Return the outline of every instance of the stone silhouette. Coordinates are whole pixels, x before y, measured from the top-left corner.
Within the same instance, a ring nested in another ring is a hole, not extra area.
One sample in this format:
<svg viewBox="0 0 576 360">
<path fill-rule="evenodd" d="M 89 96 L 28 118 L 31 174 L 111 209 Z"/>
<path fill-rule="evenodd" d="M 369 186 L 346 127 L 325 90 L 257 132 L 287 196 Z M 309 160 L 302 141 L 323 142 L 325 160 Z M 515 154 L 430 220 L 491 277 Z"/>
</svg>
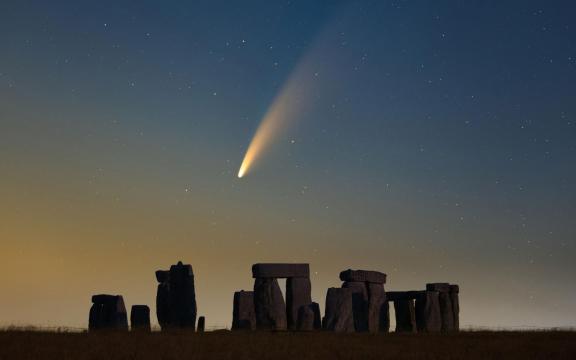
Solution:
<svg viewBox="0 0 576 360">
<path fill-rule="evenodd" d="M 441 331 L 442 324 L 439 301 L 439 293 L 436 291 L 419 291 L 415 301 L 416 309 L 416 318 L 418 330 L 420 332 L 436 332 Z"/>
<path fill-rule="evenodd" d="M 339 276 L 341 281 L 346 282 L 364 282 L 380 284 L 385 284 L 386 282 L 387 275 L 383 273 L 375 271 L 359 270 L 355 270 L 347 269 L 349 270 L 342 271 Z"/>
<path fill-rule="evenodd" d="M 198 319 L 197 330 L 197 332 L 204 332 L 205 330 L 205 318 L 204 316 L 200 316 Z"/>
<path fill-rule="evenodd" d="M 314 330 L 314 318 L 315 316 L 312 304 L 300 307 L 298 312 L 297 325 L 297 331 L 310 331 Z"/>
<path fill-rule="evenodd" d="M 286 306 L 278 282 L 276 278 L 256 278 L 254 286 L 254 303 L 257 329 L 262 330 L 287 330 Z"/>
<path fill-rule="evenodd" d="M 319 330 L 322 328 L 321 315 L 319 304 L 315 302 L 312 302 L 312 304 L 310 306 L 314 314 L 314 320 L 313 324 L 314 330 Z"/>
<path fill-rule="evenodd" d="M 386 295 L 383 284 L 386 282 L 386 274 L 377 271 L 357 270 L 349 269 L 341 272 L 339 277 L 344 282 L 342 287 L 351 289 L 352 295 L 352 302 L 354 318 L 354 327 L 357 332 L 369 332 L 387 331 L 389 322 L 387 307 Z M 385 311 L 382 313 L 383 307 Z"/>
<path fill-rule="evenodd" d="M 454 331 L 455 329 L 454 315 L 453 310 L 450 292 L 450 284 L 446 283 L 431 283 L 426 285 L 426 289 L 430 291 L 438 291 L 439 295 L 439 303 L 441 318 L 441 329 L 443 332 Z"/>
<path fill-rule="evenodd" d="M 453 326 L 453 330 L 455 331 L 459 331 L 459 286 L 457 285 L 450 285 L 450 298 L 452 306 L 453 320 L 454 321 Z"/>
<path fill-rule="evenodd" d="M 353 307 L 352 302 L 352 290 L 348 288 L 329 288 L 326 297 L 325 316 L 323 322 L 323 328 L 326 330 L 338 332 L 355 332 Z"/>
<path fill-rule="evenodd" d="M 382 311 L 383 304 L 387 304 L 386 295 L 383 284 L 381 283 L 367 283 L 368 297 L 368 331 L 373 332 L 383 331 L 387 327 L 385 324 L 387 322 L 388 313 L 387 311 L 383 314 L 381 313 Z M 384 323 L 381 327 L 380 323 L 382 320 Z M 381 317 L 384 315 L 384 318 Z"/>
<path fill-rule="evenodd" d="M 133 305 L 131 309 L 130 319 L 131 329 L 133 331 L 151 331 L 150 316 L 150 308 L 146 305 Z"/>
<path fill-rule="evenodd" d="M 311 297 L 311 285 L 309 277 L 309 264 L 258 263 L 252 266 L 252 274 L 255 279 L 254 290 L 254 304 L 256 319 L 256 328 L 261 329 L 286 330 L 287 328 L 294 330 L 307 327 L 309 324 L 299 324 L 299 319 L 307 321 L 308 307 L 312 304 Z M 277 278 L 286 278 L 286 304 L 278 284 Z M 312 325 L 315 319 L 312 315 Z"/>
<path fill-rule="evenodd" d="M 299 313 L 301 310 L 307 312 L 312 302 L 311 295 L 311 283 L 309 278 L 292 277 L 287 279 L 286 284 L 286 306 L 288 325 L 289 329 L 301 328 L 303 326 L 298 323 Z M 313 311 L 312 313 L 312 324 L 313 322 Z"/>
<path fill-rule="evenodd" d="M 159 323 L 163 330 L 169 328 L 188 328 L 194 330 L 195 326 L 197 311 L 195 295 L 194 276 L 191 265 L 185 265 L 179 262 L 175 265 L 172 265 L 169 271 L 156 271 L 156 277 L 159 282 L 156 301 L 157 305 L 157 315 Z"/>
<path fill-rule="evenodd" d="M 403 332 L 416 333 L 417 331 L 414 303 L 413 299 L 397 299 L 399 300 L 394 300 L 394 304 L 396 320 L 396 332 Z"/>
<path fill-rule="evenodd" d="M 446 283 L 428 283 L 425 291 L 386 292 L 387 299 L 394 302 L 396 314 L 396 331 L 407 332 L 440 332 L 459 331 L 459 302 L 458 298 L 459 290 L 459 286 Z M 412 312 L 414 312 L 416 326 L 415 330 L 412 320 Z"/>
<path fill-rule="evenodd" d="M 89 314 L 89 331 L 100 330 L 128 330 L 128 325 L 127 314 L 123 299 L 123 297 L 119 295 L 112 295 L 103 294 L 92 296 L 92 304 Z"/>
<path fill-rule="evenodd" d="M 352 298 L 352 306 L 354 322 L 354 327 L 356 332 L 364 332 L 368 331 L 368 292 L 365 283 L 361 282 L 345 282 L 342 284 L 342 288 L 350 289 Z"/>
<path fill-rule="evenodd" d="M 242 291 L 234 292 L 233 305 L 233 313 L 232 330 L 254 330 L 256 327 L 256 321 L 254 305 L 254 293 L 251 291 Z"/>
</svg>

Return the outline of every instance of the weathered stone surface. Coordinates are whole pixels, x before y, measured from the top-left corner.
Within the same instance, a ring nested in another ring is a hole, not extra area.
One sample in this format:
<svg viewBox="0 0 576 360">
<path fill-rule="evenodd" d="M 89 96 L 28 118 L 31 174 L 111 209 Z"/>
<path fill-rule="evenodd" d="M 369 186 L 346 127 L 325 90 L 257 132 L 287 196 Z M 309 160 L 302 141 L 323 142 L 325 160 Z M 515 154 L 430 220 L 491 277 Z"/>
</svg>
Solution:
<svg viewBox="0 0 576 360">
<path fill-rule="evenodd" d="M 286 281 L 286 301 L 287 309 L 286 307 L 288 326 L 289 329 L 301 328 L 298 324 L 299 311 L 303 307 L 308 307 L 311 303 L 311 284 L 309 278 L 288 278 Z"/>
<path fill-rule="evenodd" d="M 354 325 L 356 332 L 364 332 L 368 331 L 368 292 L 367 288 L 366 283 L 362 282 L 344 282 L 341 288 L 347 288 L 351 290 L 352 296 L 352 307 L 353 311 Z"/>
<path fill-rule="evenodd" d="M 441 317 L 441 328 L 443 332 L 448 332 L 454 330 L 454 321 L 452 304 L 450 296 L 450 293 L 446 292 L 439 292 L 439 301 Z"/>
<path fill-rule="evenodd" d="M 389 332 L 390 328 L 390 315 L 389 302 L 385 300 L 381 307 L 380 312 L 379 331 L 382 332 Z"/>
<path fill-rule="evenodd" d="M 200 316 L 198 319 L 197 330 L 197 332 L 204 332 L 205 330 L 205 318 L 204 316 Z"/>
<path fill-rule="evenodd" d="M 297 322 L 297 331 L 310 331 L 314 330 L 314 311 L 312 308 L 312 304 L 304 305 L 299 308 Z"/>
<path fill-rule="evenodd" d="M 323 320 L 323 328 L 330 331 L 343 332 L 354 332 L 354 317 L 352 309 L 352 291 L 348 288 L 329 288 L 327 292 L 326 299 L 325 316 Z"/>
<path fill-rule="evenodd" d="M 261 330 L 287 330 L 286 306 L 280 288 L 276 279 L 274 278 L 256 278 L 254 286 L 254 301 L 256 321 L 257 328 Z"/>
<path fill-rule="evenodd" d="M 126 310 L 122 296 L 118 295 L 96 295 L 92 297 L 93 304 L 91 307 L 89 314 L 89 330 L 101 330 L 105 329 L 112 330 L 128 330 L 128 323 Z"/>
<path fill-rule="evenodd" d="M 380 331 L 380 322 L 381 318 L 380 314 L 381 310 L 383 304 L 387 302 L 386 295 L 383 284 L 377 283 L 367 283 L 368 297 L 368 332 L 376 332 Z"/>
<path fill-rule="evenodd" d="M 446 293 L 450 291 L 450 284 L 448 283 L 430 283 L 426 284 L 426 289 L 427 291 L 431 291 L 446 292 Z"/>
<path fill-rule="evenodd" d="M 354 270 L 348 269 L 340 273 L 340 280 L 347 282 L 367 282 L 383 284 L 386 283 L 386 274 L 379 272 L 375 271 L 359 270 Z"/>
<path fill-rule="evenodd" d="M 191 265 L 185 265 L 180 262 L 171 266 L 169 272 L 165 271 L 156 271 L 157 280 L 161 281 L 158 287 L 157 298 L 157 314 L 160 325 L 163 329 L 171 327 L 182 328 L 195 328 L 197 310 L 196 305 L 194 279 L 193 271 Z"/>
<path fill-rule="evenodd" d="M 131 309 L 130 319 L 131 327 L 131 331 L 151 331 L 150 316 L 150 308 L 146 305 L 133 305 Z"/>
<path fill-rule="evenodd" d="M 459 289 L 458 285 L 450 285 L 450 298 L 452 305 L 452 309 L 454 325 L 453 330 L 455 331 L 459 331 Z"/>
<path fill-rule="evenodd" d="M 395 300 L 394 304 L 396 320 L 396 325 L 395 332 L 403 332 L 416 333 L 417 331 L 416 320 L 415 315 L 414 300 Z"/>
<path fill-rule="evenodd" d="M 252 268 L 253 278 L 285 278 L 298 277 L 309 278 L 309 264 L 298 264 L 276 263 L 259 263 L 253 265 Z"/>
<path fill-rule="evenodd" d="M 315 302 L 312 302 L 312 304 L 310 306 L 314 313 L 314 329 L 316 330 L 320 330 L 322 327 L 321 314 L 319 304 Z"/>
<path fill-rule="evenodd" d="M 254 330 L 256 327 L 256 321 L 254 305 L 254 293 L 251 291 L 239 291 L 234 293 L 233 306 L 233 313 L 232 330 Z"/>
<path fill-rule="evenodd" d="M 442 322 L 440 311 L 439 298 L 439 293 L 436 291 L 421 291 L 415 302 L 416 308 L 416 315 L 417 327 L 419 332 L 438 332 L 441 330 Z"/>
</svg>

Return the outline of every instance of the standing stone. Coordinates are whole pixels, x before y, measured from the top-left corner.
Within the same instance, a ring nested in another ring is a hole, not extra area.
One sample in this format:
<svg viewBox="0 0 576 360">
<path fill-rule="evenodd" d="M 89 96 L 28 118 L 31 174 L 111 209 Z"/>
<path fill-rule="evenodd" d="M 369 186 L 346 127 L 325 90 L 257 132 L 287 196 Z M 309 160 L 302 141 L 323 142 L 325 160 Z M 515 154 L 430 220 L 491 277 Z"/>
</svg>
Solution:
<svg viewBox="0 0 576 360">
<path fill-rule="evenodd" d="M 352 291 L 348 288 L 329 288 L 327 292 L 326 299 L 325 316 L 323 322 L 323 328 L 330 331 L 343 332 L 354 332 L 354 317 L 352 309 Z"/>
<path fill-rule="evenodd" d="M 189 328 L 194 330 L 196 321 L 197 308 L 196 305 L 195 292 L 194 275 L 191 265 L 185 265 L 180 262 L 176 265 L 172 265 L 170 269 L 170 325 L 181 328 Z"/>
<path fill-rule="evenodd" d="M 205 330 L 205 318 L 204 316 L 200 316 L 198 319 L 197 330 L 197 332 L 204 332 Z"/>
<path fill-rule="evenodd" d="M 390 314 L 389 303 L 386 299 L 382 305 L 380 310 L 379 331 L 382 332 L 388 333 L 390 330 Z"/>
<path fill-rule="evenodd" d="M 439 299 L 441 318 L 442 319 L 441 324 L 441 328 L 443 332 L 453 331 L 454 327 L 454 323 L 452 303 L 450 297 L 450 293 L 446 292 L 439 292 Z"/>
<path fill-rule="evenodd" d="M 430 283 L 426 285 L 426 290 L 439 291 L 439 300 L 441 319 L 441 329 L 443 332 L 454 331 L 454 317 L 453 310 L 450 293 L 450 285 L 447 283 Z"/>
<path fill-rule="evenodd" d="M 351 290 L 352 296 L 352 303 L 354 323 L 354 327 L 357 332 L 364 332 L 368 331 L 368 291 L 365 282 L 344 282 L 341 288 L 347 288 Z"/>
<path fill-rule="evenodd" d="M 150 308 L 146 305 L 133 305 L 131 309 L 130 321 L 131 325 L 131 331 L 151 331 L 150 316 Z"/>
<path fill-rule="evenodd" d="M 254 304 L 254 293 L 251 291 L 242 291 L 234 292 L 233 307 L 233 313 L 232 330 L 254 330 L 256 327 L 256 322 Z"/>
<path fill-rule="evenodd" d="M 437 332 L 441 331 L 442 323 L 439 301 L 439 293 L 436 291 L 421 291 L 416 298 L 416 313 L 417 327 L 419 332 Z"/>
<path fill-rule="evenodd" d="M 394 304 L 396 319 L 396 332 L 403 332 L 416 333 L 417 331 L 415 315 L 414 302 L 410 298 L 405 300 L 395 300 Z"/>
<path fill-rule="evenodd" d="M 380 331 L 381 310 L 384 303 L 387 303 L 386 296 L 383 284 L 377 283 L 366 283 L 368 292 L 368 320 L 367 324 L 369 332 L 376 332 Z"/>
<path fill-rule="evenodd" d="M 159 283 L 156 300 L 158 320 L 163 330 L 171 327 L 180 328 L 189 328 L 193 330 L 195 328 L 197 307 L 196 306 L 194 276 L 191 265 L 185 265 L 179 262 L 175 265 L 172 265 L 169 271 L 156 271 L 156 277 Z"/>
<path fill-rule="evenodd" d="M 128 323 L 126 310 L 122 296 L 118 295 L 109 295 L 104 294 L 100 295 L 94 295 L 92 298 L 93 305 L 91 307 L 89 314 L 89 331 L 106 329 L 111 330 L 128 330 Z"/>
<path fill-rule="evenodd" d="M 286 307 L 278 282 L 275 278 L 256 278 L 254 286 L 254 303 L 257 329 L 262 330 L 286 330 L 287 328 Z"/>
<path fill-rule="evenodd" d="M 451 300 L 454 324 L 453 330 L 455 331 L 459 331 L 459 286 L 457 285 L 450 285 L 450 298 Z"/>
<path fill-rule="evenodd" d="M 158 285 L 157 289 L 156 306 L 156 312 L 158 321 L 162 329 L 169 327 L 170 317 L 170 286 L 168 282 L 163 282 Z"/>
<path fill-rule="evenodd" d="M 310 305 L 314 313 L 314 326 L 313 324 L 314 330 L 318 330 L 322 329 L 322 325 L 320 309 L 319 304 L 315 302 L 311 302 L 313 303 Z"/>
<path fill-rule="evenodd" d="M 287 279 L 286 284 L 286 303 L 287 307 L 286 310 L 287 314 L 288 328 L 293 330 L 301 327 L 298 323 L 299 313 L 301 308 L 307 308 L 312 303 L 311 296 L 311 284 L 309 278 L 296 278 L 292 277 Z M 305 312 L 308 310 L 302 310 Z"/>
<path fill-rule="evenodd" d="M 297 331 L 310 331 L 314 330 L 314 318 L 315 314 L 311 304 L 305 305 L 299 308 L 297 323 Z"/>
</svg>

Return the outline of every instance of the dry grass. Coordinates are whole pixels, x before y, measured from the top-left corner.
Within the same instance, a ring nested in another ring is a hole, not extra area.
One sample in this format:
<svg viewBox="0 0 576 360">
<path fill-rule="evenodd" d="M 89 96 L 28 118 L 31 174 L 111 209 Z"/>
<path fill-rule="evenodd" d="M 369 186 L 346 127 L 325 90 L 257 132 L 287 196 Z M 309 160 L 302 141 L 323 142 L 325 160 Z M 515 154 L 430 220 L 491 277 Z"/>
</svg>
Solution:
<svg viewBox="0 0 576 360">
<path fill-rule="evenodd" d="M 0 332 L 0 359 L 52 359 L 56 360 L 113 359 L 323 359 L 576 359 L 576 332 L 566 331 L 502 332 L 462 332 L 455 334 L 427 334 L 411 335 L 389 334 L 372 335 L 368 334 L 300 333 L 260 333 L 254 332 L 242 333 L 218 331 L 199 334 L 182 332 L 141 334 L 125 333 L 83 333 L 7 329 Z"/>
</svg>

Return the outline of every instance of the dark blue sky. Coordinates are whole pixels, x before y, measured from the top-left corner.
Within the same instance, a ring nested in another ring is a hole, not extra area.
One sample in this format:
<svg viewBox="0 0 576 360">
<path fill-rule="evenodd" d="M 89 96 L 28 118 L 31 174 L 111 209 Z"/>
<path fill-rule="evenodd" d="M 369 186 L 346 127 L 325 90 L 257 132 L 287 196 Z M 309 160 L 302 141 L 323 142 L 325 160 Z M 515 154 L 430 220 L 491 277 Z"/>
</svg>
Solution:
<svg viewBox="0 0 576 360">
<path fill-rule="evenodd" d="M 326 287 L 338 284 L 337 272 L 348 267 L 371 268 L 389 273 L 390 289 L 420 288 L 429 280 L 461 283 L 465 326 L 576 326 L 576 288 L 574 284 L 576 245 L 576 28 L 573 23 L 576 6 L 572 1 L 379 1 L 98 1 L 1 1 L 0 6 L 0 197 L 0 260 L 1 280 L 9 267 L 30 262 L 30 274 L 6 282 L 11 289 L 27 283 L 30 289 L 41 286 L 33 275 L 40 267 L 52 269 L 51 277 L 90 278 L 88 285 L 69 292 L 70 305 L 57 316 L 39 307 L 34 317 L 33 289 L 0 300 L 0 310 L 15 306 L 18 311 L 0 312 L 0 323 L 35 321 L 74 324 L 85 322 L 83 299 L 93 292 L 118 292 L 153 303 L 153 278 L 140 277 L 179 259 L 192 263 L 199 279 L 219 279 L 220 286 L 199 285 L 199 303 L 217 327 L 227 324 L 232 291 L 250 285 L 249 264 L 261 261 L 306 261 L 312 264 L 315 300 L 322 302 Z M 297 66 L 304 61 L 310 70 L 310 105 L 245 179 L 235 177 L 257 125 Z M 105 261 L 116 276 L 113 285 L 95 274 Z M 43 302 L 57 306 L 62 286 L 56 285 Z M 119 258 L 108 258 L 112 248 Z"/>
</svg>

